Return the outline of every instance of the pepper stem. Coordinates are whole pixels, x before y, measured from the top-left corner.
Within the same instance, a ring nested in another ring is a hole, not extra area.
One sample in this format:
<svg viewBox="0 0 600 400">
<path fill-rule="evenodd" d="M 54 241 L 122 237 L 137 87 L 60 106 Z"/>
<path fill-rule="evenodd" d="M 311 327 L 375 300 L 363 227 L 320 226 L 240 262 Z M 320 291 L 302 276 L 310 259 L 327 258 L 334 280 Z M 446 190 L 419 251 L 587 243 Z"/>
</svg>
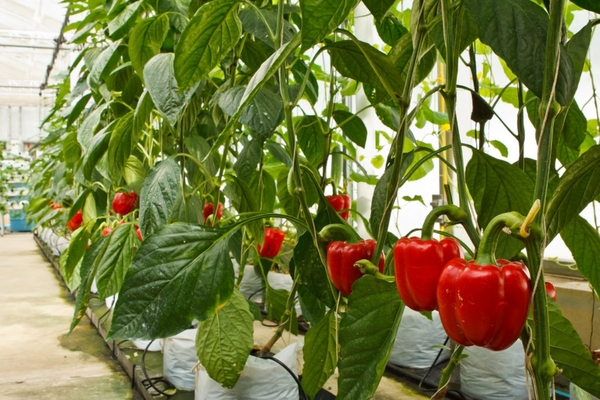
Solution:
<svg viewBox="0 0 600 400">
<path fill-rule="evenodd" d="M 485 229 L 477 254 L 475 263 L 478 265 L 496 265 L 495 252 L 500 235 L 506 227 L 512 232 L 513 230 L 521 228 L 524 224 L 526 219 L 520 214 L 516 212 L 508 212 L 499 215 L 493 218 Z"/>
<path fill-rule="evenodd" d="M 354 263 L 354 267 L 358 268 L 363 274 L 367 274 L 373 276 L 378 279 L 383 280 L 390 283 L 395 283 L 395 277 L 391 276 L 385 275 L 379 272 L 379 268 L 370 261 L 365 259 L 364 260 L 360 260 Z"/>
<path fill-rule="evenodd" d="M 361 239 L 356 232 L 349 225 L 341 224 L 329 224 L 322 228 L 318 235 L 320 241 L 327 243 L 334 241 L 345 241 L 349 243 L 358 243 Z"/>
<path fill-rule="evenodd" d="M 519 233 L 521 237 L 526 238 L 530 236 L 529 228 L 532 223 L 539 212 L 541 208 L 541 202 L 538 198 L 532 206 L 523 223 L 520 229 Z"/>
<path fill-rule="evenodd" d="M 427 240 L 431 239 L 433 234 L 434 228 L 436 222 L 440 216 L 445 215 L 450 221 L 455 222 L 461 222 L 465 221 L 468 217 L 467 213 L 460 208 L 454 205 L 443 205 L 434 208 L 427 216 L 424 221 L 422 228 L 421 235 L 421 240 Z"/>
</svg>

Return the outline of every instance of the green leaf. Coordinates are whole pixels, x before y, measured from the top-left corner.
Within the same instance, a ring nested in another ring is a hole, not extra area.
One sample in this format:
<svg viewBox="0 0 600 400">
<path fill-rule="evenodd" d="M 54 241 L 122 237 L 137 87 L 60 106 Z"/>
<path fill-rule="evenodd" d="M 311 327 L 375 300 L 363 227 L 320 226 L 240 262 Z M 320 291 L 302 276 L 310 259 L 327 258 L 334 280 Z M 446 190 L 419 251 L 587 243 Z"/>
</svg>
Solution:
<svg viewBox="0 0 600 400">
<path fill-rule="evenodd" d="M 196 347 L 199 360 L 206 369 L 209 376 L 226 388 L 234 387 L 242 372 L 253 345 L 253 316 L 244 297 L 235 289 L 228 302 L 211 317 L 200 324 L 196 339 Z"/>
<path fill-rule="evenodd" d="M 120 39 L 126 34 L 127 34 L 137 15 L 138 10 L 145 1 L 141 0 L 130 4 L 121 12 L 113 19 L 108 23 L 108 28 L 109 34 L 112 40 Z"/>
<path fill-rule="evenodd" d="M 78 141 L 82 148 L 84 153 L 87 153 L 93 140 L 95 132 L 98 127 L 100 123 L 102 114 L 107 109 L 107 103 L 99 106 L 90 113 L 86 117 L 81 125 L 78 130 L 77 137 Z"/>
<path fill-rule="evenodd" d="M 315 246 L 311 236 L 309 232 L 305 232 L 299 238 L 294 250 L 293 254 L 294 263 L 301 277 L 299 285 L 304 286 L 320 301 L 332 309 L 335 305 L 335 300 L 332 295 L 329 283 L 329 278 L 326 271 L 326 267 L 322 262 L 318 250 Z"/>
<path fill-rule="evenodd" d="M 536 96 L 541 98 L 544 76 L 542 72 L 545 61 L 545 46 L 548 27 L 548 16 L 542 7 L 529 0 L 507 0 L 503 1 L 489 0 L 467 0 L 464 5 L 477 23 L 480 41 L 491 47 L 496 54 L 505 60 L 507 65 Z M 572 60 L 565 51 L 561 51 L 560 69 L 556 89 L 557 101 L 562 105 L 568 105 L 574 93 L 574 73 Z"/>
<path fill-rule="evenodd" d="M 182 191 L 178 191 L 171 215 L 169 220 L 173 222 L 180 222 L 192 224 L 200 224 L 204 223 L 203 216 L 203 203 L 198 194 L 186 195 L 184 202 Z"/>
<path fill-rule="evenodd" d="M 144 90 L 137 104 L 134 114 L 134 120 L 132 130 L 134 136 L 140 137 L 145 126 L 148 121 L 154 106 L 150 93 L 146 90 Z"/>
<path fill-rule="evenodd" d="M 349 14 L 358 4 L 360 0 L 340 0 L 336 1 L 322 0 L 305 0 L 300 3 L 302 15 L 302 25 L 301 29 L 302 35 L 302 51 L 306 50 L 319 42 L 346 20 Z"/>
<path fill-rule="evenodd" d="M 554 194 L 548 203 L 545 217 L 547 222 L 547 233 L 548 241 L 551 241 L 555 236 L 561 232 L 565 225 L 581 212 L 584 208 L 600 194 L 600 146 L 595 145 L 582 155 L 571 165 L 560 179 L 558 186 Z"/>
<path fill-rule="evenodd" d="M 244 30 L 269 46 L 273 48 L 275 47 L 273 42 L 274 38 L 269 36 L 269 30 L 258 13 L 253 7 L 240 12 L 239 17 Z M 264 19 L 267 23 L 271 31 L 275 34 L 277 27 L 277 12 L 263 9 L 260 11 Z M 283 43 L 289 42 L 296 32 L 294 26 L 291 22 L 284 20 L 283 23 Z"/>
<path fill-rule="evenodd" d="M 303 318 L 313 326 L 317 324 L 325 315 L 327 311 L 327 308 L 324 303 L 317 299 L 307 287 L 306 285 L 297 285 L 298 289 L 299 301 L 301 307 L 302 313 Z"/>
<path fill-rule="evenodd" d="M 169 28 L 169 20 L 167 14 L 162 14 L 159 16 L 148 18 L 138 23 L 132 31 L 128 46 L 130 59 L 134 68 L 139 76 L 143 78 L 143 72 L 145 64 L 154 56 L 160 52 L 161 46 L 167 35 Z"/>
<path fill-rule="evenodd" d="M 88 93 L 80 98 L 77 102 L 73 107 L 69 113 L 67 121 L 67 127 L 71 126 L 74 121 L 81 115 L 81 113 L 85 108 L 92 94 Z"/>
<path fill-rule="evenodd" d="M 579 149 L 585 138 L 587 127 L 587 119 L 575 101 L 569 107 L 564 127 L 559 133 L 562 137 L 564 144 L 574 150 L 577 150 L 577 155 L 579 155 Z"/>
<path fill-rule="evenodd" d="M 188 328 L 192 320 L 196 318 L 202 321 L 214 315 L 220 307 L 224 305 L 233 293 L 234 273 L 228 249 L 228 240 L 237 228 L 223 230 L 210 227 L 181 224 L 165 225 L 147 238 L 144 234 L 144 239 L 125 278 L 113 315 L 109 336 L 110 340 L 121 338 L 155 339 L 174 335 Z"/>
<path fill-rule="evenodd" d="M 326 122 L 314 115 L 309 115 L 300 118 L 295 124 L 295 128 L 298 139 L 298 144 L 300 148 L 309 161 L 314 166 L 318 166 L 323 163 L 326 155 L 326 151 L 327 143 L 325 135 L 322 128 L 326 126 Z"/>
<path fill-rule="evenodd" d="M 496 140 L 491 140 L 489 143 L 500 152 L 500 154 L 504 157 L 508 157 L 508 149 L 504 143 L 500 141 Z"/>
<path fill-rule="evenodd" d="M 168 158 L 157 165 L 151 170 L 145 182 L 141 192 L 139 222 L 143 238 L 149 237 L 155 231 L 167 223 L 180 188 L 181 176 L 179 167 L 174 158 Z"/>
<path fill-rule="evenodd" d="M 106 250 L 96 261 L 97 267 L 96 278 L 98 289 L 98 293 L 101 300 L 109 296 L 119 293 L 121 288 L 126 274 L 131 264 L 135 251 L 135 247 L 139 241 L 133 224 L 118 225 L 107 237 L 108 239 Z"/>
<path fill-rule="evenodd" d="M 116 121 L 114 121 L 94 136 L 86 154 L 83 159 L 83 174 L 86 179 L 90 180 L 93 172 L 96 166 L 107 151 L 111 133 Z"/>
<path fill-rule="evenodd" d="M 66 164 L 70 167 L 73 167 L 81 158 L 82 149 L 77 140 L 77 132 L 73 131 L 61 141 L 62 147 L 62 154 Z"/>
<path fill-rule="evenodd" d="M 70 328 L 71 333 L 84 316 L 89 304 L 89 297 L 90 291 L 98 266 L 98 262 L 106 250 L 107 237 L 103 237 L 92 244 L 86 252 L 82 261 L 80 272 L 81 280 L 77 293 L 76 300 L 76 304 L 73 317 Z"/>
<path fill-rule="evenodd" d="M 98 215 L 94 193 L 95 192 L 90 192 L 87 197 L 82 211 L 83 222 L 87 224 L 90 223 L 94 223 Z"/>
<path fill-rule="evenodd" d="M 246 182 L 250 182 L 261 160 L 263 153 L 260 144 L 255 140 L 251 140 L 243 149 L 234 165 L 234 169 L 237 177 Z"/>
<path fill-rule="evenodd" d="M 590 21 L 568 41 L 565 47 L 568 54 L 573 64 L 574 74 L 573 90 L 571 94 L 571 98 L 579 85 L 582 72 L 584 68 L 592 37 L 593 22 Z"/>
<path fill-rule="evenodd" d="M 468 188 L 473 199 L 475 208 L 477 212 L 477 219 L 479 226 L 485 228 L 494 217 L 504 212 L 515 211 L 526 216 L 533 203 L 533 198 L 534 185 L 528 176 L 516 166 L 504 161 L 496 159 L 482 152 L 474 150 L 473 155 L 466 168 L 466 179 Z M 522 242 L 507 235 L 502 235 L 496 250 L 496 258 L 513 257 L 523 246 Z"/>
<path fill-rule="evenodd" d="M 600 367 L 592 360 L 591 355 L 578 334 L 569 320 L 564 317 L 559 307 L 553 302 L 549 300 L 548 305 L 550 332 L 550 347 L 551 356 L 566 378 L 591 394 L 595 396 L 600 396 Z"/>
<path fill-rule="evenodd" d="M 322 319 L 306 333 L 303 351 L 305 361 L 302 378 L 302 387 L 309 398 L 314 398 L 317 393 L 333 373 L 337 363 L 337 329 L 339 321 L 334 310 L 330 310 L 326 317 Z"/>
<path fill-rule="evenodd" d="M 131 187 L 136 193 L 141 193 L 142 188 L 146 177 L 146 172 L 144 167 L 141 161 L 135 156 L 131 155 L 125 163 L 123 170 L 123 177 L 127 185 Z"/>
<path fill-rule="evenodd" d="M 335 110 L 333 114 L 334 119 L 345 135 L 357 145 L 363 148 L 365 147 L 368 132 L 364 123 L 359 116 L 347 111 L 341 110 Z"/>
<path fill-rule="evenodd" d="M 182 34 L 175 51 L 174 70 L 180 89 L 188 89 L 192 87 L 207 75 L 239 41 L 242 33 L 241 22 L 237 16 L 239 0 L 214 0 L 203 5 L 189 22 Z"/>
<path fill-rule="evenodd" d="M 310 103 L 314 105 L 318 101 L 319 93 L 319 87 L 318 82 L 313 71 L 309 70 L 307 64 L 301 60 L 297 60 L 292 66 L 292 73 L 296 82 L 300 84 L 304 81 L 307 73 L 308 73 L 307 83 L 306 88 L 303 95 L 305 96 Z"/>
<path fill-rule="evenodd" d="M 261 134 L 261 137 L 266 140 L 273 132 L 281 122 L 283 117 L 283 104 L 280 96 L 271 89 L 263 87 L 247 105 L 239 119 L 240 122 L 248 126 L 255 131 Z M 235 86 L 219 96 L 218 101 L 219 106 L 224 112 L 230 116 L 235 115 L 239 108 L 241 99 L 245 92 L 246 88 L 242 86 Z"/>
<path fill-rule="evenodd" d="M 61 272 L 63 275 L 63 279 L 68 283 L 70 287 L 77 288 L 73 283 L 74 281 L 79 279 L 79 276 L 75 276 L 77 267 L 86 253 L 86 248 L 90 238 L 92 228 L 95 222 L 96 221 L 85 224 L 74 232 L 73 233 L 69 242 L 68 251 L 64 253 L 64 264 L 61 262 Z M 61 254 L 61 261 L 63 257 Z"/>
<path fill-rule="evenodd" d="M 107 158 L 109 169 L 109 174 L 113 182 L 117 182 L 122 176 L 124 167 L 129 157 L 135 148 L 139 138 L 133 135 L 133 121 L 134 115 L 132 110 L 130 112 L 118 119 L 110 137 L 108 145 Z"/>
<path fill-rule="evenodd" d="M 348 300 L 348 308 L 341 320 L 339 331 L 340 355 L 338 363 L 339 374 L 337 399 L 366 399 L 372 397 L 383 375 L 396 335 L 400 322 L 404 307 L 401 301 L 395 284 L 382 281 L 370 276 L 365 276 L 354 283 L 351 294 Z"/>
<path fill-rule="evenodd" d="M 196 87 L 193 87 L 182 94 L 178 93 L 177 82 L 175 79 L 173 65 L 174 53 L 162 53 L 155 56 L 146 63 L 143 74 L 147 89 L 156 107 L 165 117 L 172 127 L 177 122 L 186 104 L 194 93 Z"/>
<path fill-rule="evenodd" d="M 377 21 L 381 21 L 386 15 L 388 11 L 396 1 L 394 0 L 363 0 L 363 4 L 367 7 Z"/>
<path fill-rule="evenodd" d="M 401 94 L 403 90 L 403 84 L 404 80 L 399 72 L 385 54 L 376 49 L 368 43 L 357 41 L 345 40 L 327 44 L 327 49 L 331 57 L 334 67 L 344 76 L 361 82 L 370 84 L 376 87 L 379 91 L 386 92 L 388 87 L 394 94 Z"/>
<path fill-rule="evenodd" d="M 596 1 L 598 0 L 572 0 L 572 2 L 580 7 L 585 9 L 596 13 L 600 13 L 600 4 Z"/>
<path fill-rule="evenodd" d="M 232 129 L 238 121 L 245 109 L 265 84 L 279 69 L 285 63 L 287 59 L 296 49 L 300 43 L 300 36 L 296 35 L 292 40 L 275 52 L 263 63 L 259 69 L 253 76 L 248 84 L 240 102 L 238 110 L 231 118 L 213 146 L 213 150 L 223 145 L 230 134 Z"/>
<path fill-rule="evenodd" d="M 600 290 L 600 236 L 597 231 L 583 217 L 577 216 L 564 226 L 561 233 L 561 237 L 571 252 L 577 265 L 577 268 L 588 281 L 595 290 Z"/>
<path fill-rule="evenodd" d="M 119 58 L 119 53 L 117 50 L 122 40 L 117 40 L 101 52 L 94 62 L 88 77 L 88 84 L 90 88 L 95 89 L 100 85 L 101 79 L 106 77 L 111 72 Z"/>
<path fill-rule="evenodd" d="M 284 328 L 292 334 L 297 335 L 298 333 L 298 325 L 295 307 L 292 307 L 291 311 L 291 315 L 287 317 L 284 315 L 287 309 L 287 304 L 290 294 L 287 290 L 281 289 L 275 289 L 267 284 L 265 292 L 266 298 L 267 319 L 279 321 L 284 324 Z"/>
</svg>

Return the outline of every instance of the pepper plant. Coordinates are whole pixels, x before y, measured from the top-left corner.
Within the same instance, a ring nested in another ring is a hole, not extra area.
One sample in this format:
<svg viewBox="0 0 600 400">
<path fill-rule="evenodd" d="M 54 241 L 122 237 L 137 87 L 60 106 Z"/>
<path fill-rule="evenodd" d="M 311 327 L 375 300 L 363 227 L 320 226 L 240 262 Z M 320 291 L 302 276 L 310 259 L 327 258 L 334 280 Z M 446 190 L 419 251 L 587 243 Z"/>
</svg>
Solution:
<svg viewBox="0 0 600 400">
<path fill-rule="evenodd" d="M 305 339 L 303 389 L 312 398 L 338 367 L 338 399 L 370 399 L 379 384 L 405 307 L 393 281 L 394 224 L 402 227 L 402 210 L 396 213 L 399 191 L 406 182 L 425 176 L 436 158 L 452 172 L 453 180 L 445 194 L 446 202 L 458 206 L 468 238 L 465 248 L 487 261 L 489 244 L 480 252 L 480 234 L 500 215 L 511 211 L 525 216 L 537 200 L 540 208 L 535 219 L 518 218 L 507 227 L 513 234 L 494 236 L 493 251 L 496 258 L 517 259 L 525 247 L 533 297 L 530 319 L 521 333 L 527 345 L 527 364 L 536 399 L 550 399 L 550 382 L 559 372 L 591 394 L 600 395 L 600 370 L 558 306 L 546 300 L 542 263 L 545 245 L 560 234 L 592 288 L 600 287 L 596 253 L 600 250 L 599 231 L 579 215 L 600 193 L 600 147 L 597 143 L 597 122 L 587 121 L 575 99 L 597 18 L 574 33 L 567 30 L 570 15 L 578 8 L 600 13 L 597 2 L 590 0 L 505 0 L 363 0 L 385 45 L 360 40 L 353 23 L 359 0 L 245 0 L 66 0 L 71 14 L 82 18 L 68 26 L 74 43 L 84 48 L 57 89 L 56 103 L 45 123 L 49 134 L 43 141 L 44 154 L 34 165 L 30 218 L 61 230 L 79 211 L 83 222 L 71 235 L 70 246 L 61 257 L 61 270 L 70 286 L 79 290 L 72 328 L 79 322 L 88 304 L 92 280 L 97 279 L 100 298 L 119 293 L 109 332 L 110 339 L 154 339 L 177 334 L 198 319 L 197 354 L 211 377 L 227 387 L 234 386 L 252 347 L 253 318 L 260 318 L 259 310 L 239 293 L 243 270 L 235 277 L 231 256 L 241 265 L 252 262 L 261 274 L 285 263 L 294 281 L 291 291 L 274 290 L 265 280 L 266 312 L 281 323 L 265 352 L 285 329 L 296 332 L 294 298 L 299 297 L 304 316 L 311 326 Z M 347 298 L 329 276 L 325 232 L 350 230 L 360 220 L 374 241 L 373 258 L 359 263 L 368 274 L 355 281 Z M 330 204 L 331 196 L 352 192 L 357 181 L 375 184 L 368 218 L 353 210 L 349 222 L 337 213 L 352 207 Z M 390 139 L 382 176 L 372 177 L 362 167 L 358 149 L 377 144 L 384 135 Z M 268 247 L 264 227 L 285 227 L 294 247 L 291 261 L 274 253 L 262 258 L 258 246 Z M 389 133 L 374 132 L 347 100 L 363 94 Z M 457 121 L 457 91 L 470 91 L 476 131 L 467 131 Z M 449 142 L 434 149 L 416 138 L 414 130 L 429 123 L 449 133 Z M 111 213 L 111 204 L 118 193 L 139 195 L 139 208 L 123 215 Z M 501 59 L 511 81 L 503 87 L 495 86 L 487 60 L 492 54 Z M 489 119 L 515 120 L 516 133 L 507 126 L 509 134 L 489 136 Z M 491 155 L 493 147 L 504 152 L 513 139 L 520 150 L 514 165 Z M 441 397 L 462 349 L 459 345 L 442 379 L 437 397 Z M 525 158 L 525 142 L 531 136 L 538 145 L 536 160 Z M 500 100 L 516 105 L 515 113 L 500 116 L 495 109 Z M 434 112 L 429 106 L 434 95 L 442 95 L 446 112 Z M 378 264 L 382 251 L 385 255 L 387 278 L 368 263 Z M 443 76 L 438 80 L 429 77 L 439 59 Z M 55 211 L 48 207 L 50 199 L 65 206 Z M 214 206 L 206 220 L 202 213 L 207 203 Z M 471 77 L 464 85 L 458 71 Z M 104 237 L 101 232 L 107 227 L 115 229 Z M 473 136 L 477 146 L 464 145 Z M 223 203 L 223 215 L 213 211 Z M 528 116 L 534 129 L 526 130 Z M 430 223 L 423 237 L 430 238 Z"/>
</svg>

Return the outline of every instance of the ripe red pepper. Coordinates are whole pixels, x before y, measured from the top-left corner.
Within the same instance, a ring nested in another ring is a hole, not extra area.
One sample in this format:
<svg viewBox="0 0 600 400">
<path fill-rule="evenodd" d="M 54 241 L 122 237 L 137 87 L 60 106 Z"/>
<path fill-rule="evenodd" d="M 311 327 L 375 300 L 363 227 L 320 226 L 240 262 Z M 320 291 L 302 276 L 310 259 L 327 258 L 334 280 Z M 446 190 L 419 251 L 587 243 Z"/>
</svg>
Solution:
<svg viewBox="0 0 600 400">
<path fill-rule="evenodd" d="M 523 263 L 498 260 L 497 265 L 483 263 L 479 265 L 474 261 L 468 262 L 461 258 L 455 258 L 445 265 L 438 282 L 437 299 L 440 318 L 446 332 L 451 339 L 464 346 L 475 345 L 485 347 L 492 350 L 502 350 L 507 348 L 517 340 L 525 324 L 528 314 L 531 292 L 530 278 Z"/>
<path fill-rule="evenodd" d="M 137 237 L 141 240 L 139 241 L 143 241 L 142 235 L 139 227 L 136 226 L 136 233 Z"/>
<path fill-rule="evenodd" d="M 349 195 L 345 194 L 341 194 L 335 195 L 326 196 L 327 200 L 330 204 L 338 213 L 344 220 L 348 220 L 350 213 L 349 209 L 351 208 L 351 199 Z M 344 209 L 346 211 L 340 211 Z"/>
<path fill-rule="evenodd" d="M 554 286 L 551 282 L 547 282 L 546 280 L 545 285 L 545 287 L 547 295 L 554 301 L 558 300 L 557 299 L 556 294 L 556 290 Z"/>
<path fill-rule="evenodd" d="M 445 238 L 438 242 L 434 239 L 424 240 L 416 237 L 399 239 L 394 248 L 394 260 L 396 283 L 400 296 L 407 306 L 416 311 L 434 311 L 437 307 L 436 293 L 438 281 L 444 266 L 448 261 L 461 256 L 458 243 L 453 238 Z"/>
<path fill-rule="evenodd" d="M 204 220 L 206 221 L 209 217 L 209 216 L 214 214 L 214 203 L 206 203 L 203 207 L 203 212 Z M 221 219 L 223 211 L 223 204 L 219 203 L 217 207 L 216 217 L 216 221 L 217 220 Z"/>
<path fill-rule="evenodd" d="M 116 193 L 113 199 L 112 205 L 112 209 L 117 213 L 123 216 L 128 214 L 134 209 L 137 202 L 138 197 L 134 191 L 132 191 L 128 194 L 123 192 Z"/>
<path fill-rule="evenodd" d="M 79 210 L 67 224 L 67 226 L 68 230 L 72 232 L 76 230 L 80 227 L 83 222 L 83 219 L 81 210 Z"/>
<path fill-rule="evenodd" d="M 102 230 L 102 236 L 106 236 L 112 232 L 114 228 L 106 227 Z"/>
<path fill-rule="evenodd" d="M 365 259 L 370 260 L 372 259 L 376 246 L 376 241 L 369 239 L 367 240 L 362 240 L 358 243 L 349 243 L 342 241 L 334 241 L 329 244 L 327 248 L 327 266 L 330 278 L 334 286 L 345 296 L 349 296 L 352 290 L 352 286 L 355 281 L 363 276 L 362 272 L 354 265 L 357 261 Z M 379 272 L 383 273 L 384 265 L 384 258 L 382 253 L 378 263 Z"/>
<path fill-rule="evenodd" d="M 260 257 L 267 258 L 274 258 L 278 254 L 280 250 L 286 233 L 282 230 L 274 228 L 265 228 L 264 235 L 264 241 L 263 245 L 259 244 L 257 246 Z"/>
</svg>

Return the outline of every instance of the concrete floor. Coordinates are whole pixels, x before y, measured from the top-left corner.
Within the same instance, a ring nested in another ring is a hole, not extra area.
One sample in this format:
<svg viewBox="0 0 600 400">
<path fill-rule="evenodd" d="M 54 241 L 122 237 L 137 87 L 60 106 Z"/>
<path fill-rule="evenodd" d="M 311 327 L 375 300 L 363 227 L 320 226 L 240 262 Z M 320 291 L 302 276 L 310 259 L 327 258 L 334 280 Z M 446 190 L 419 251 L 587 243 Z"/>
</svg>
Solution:
<svg viewBox="0 0 600 400">
<path fill-rule="evenodd" d="M 67 335 L 74 308 L 71 297 L 58 280 L 53 267 L 46 261 L 30 233 L 9 233 L 0 238 L 0 353 L 0 398 L 4 400 L 21 399 L 34 399 L 89 400 L 98 399 L 109 400 L 135 399 L 140 395 L 133 392 L 129 379 L 118 363 L 111 358 L 110 351 L 87 319 L 83 320 L 71 335 Z"/>
</svg>

